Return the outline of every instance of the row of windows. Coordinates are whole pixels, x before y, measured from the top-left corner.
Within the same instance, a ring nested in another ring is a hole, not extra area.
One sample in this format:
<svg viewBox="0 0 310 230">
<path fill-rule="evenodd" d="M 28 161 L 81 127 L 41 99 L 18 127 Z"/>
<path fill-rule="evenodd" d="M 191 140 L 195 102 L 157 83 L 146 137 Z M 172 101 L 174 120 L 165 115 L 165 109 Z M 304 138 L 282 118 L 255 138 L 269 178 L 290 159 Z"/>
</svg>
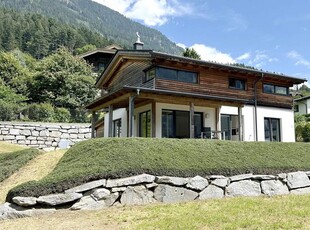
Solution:
<svg viewBox="0 0 310 230">
<path fill-rule="evenodd" d="M 146 72 L 146 81 L 150 80 L 156 77 L 162 79 L 178 81 L 183 82 L 198 84 L 198 74 L 195 72 L 194 72 L 179 70 L 172 69 L 160 67 L 154 67 Z"/>
<path fill-rule="evenodd" d="M 172 80 L 177 81 L 190 83 L 197 84 L 198 82 L 198 73 L 194 72 L 179 70 L 172 69 L 160 67 L 155 67 L 146 71 L 145 80 L 146 81 L 150 80 L 156 77 L 160 79 Z M 281 86 L 270 84 L 263 84 L 263 92 L 266 93 L 285 95 L 288 95 L 289 93 L 288 87 Z M 232 89 L 242 90 L 246 90 L 246 80 L 243 79 L 229 78 L 228 86 Z"/>
</svg>

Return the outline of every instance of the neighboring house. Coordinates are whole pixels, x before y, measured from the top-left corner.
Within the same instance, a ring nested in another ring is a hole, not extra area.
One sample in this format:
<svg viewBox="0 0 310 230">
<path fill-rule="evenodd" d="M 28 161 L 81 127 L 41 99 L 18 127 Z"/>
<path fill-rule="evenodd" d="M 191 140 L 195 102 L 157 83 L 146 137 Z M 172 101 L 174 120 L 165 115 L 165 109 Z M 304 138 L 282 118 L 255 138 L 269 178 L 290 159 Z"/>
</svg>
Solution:
<svg viewBox="0 0 310 230">
<path fill-rule="evenodd" d="M 93 66 L 93 69 L 94 73 L 100 74 L 108 65 L 109 63 L 112 59 L 117 50 L 121 49 L 123 48 L 117 45 L 111 45 L 100 49 L 98 49 L 84 53 L 80 55 L 79 56 L 87 61 L 87 63 L 88 63 Z"/>
<path fill-rule="evenodd" d="M 306 97 L 302 97 L 294 100 L 294 112 L 297 114 L 310 114 L 310 96 L 304 96 Z"/>
<path fill-rule="evenodd" d="M 138 40 L 134 50 L 118 50 L 109 64 L 97 81 L 96 85 L 102 92 L 101 97 L 86 107 L 95 116 L 96 112 L 105 111 L 105 118 L 98 123 L 93 118 L 93 136 L 141 137 L 176 138 L 214 138 L 230 140 L 259 141 L 276 141 L 295 142 L 293 99 L 289 94 L 289 87 L 306 81 L 303 79 L 272 73 L 203 61 L 142 49 L 143 44 Z"/>
</svg>

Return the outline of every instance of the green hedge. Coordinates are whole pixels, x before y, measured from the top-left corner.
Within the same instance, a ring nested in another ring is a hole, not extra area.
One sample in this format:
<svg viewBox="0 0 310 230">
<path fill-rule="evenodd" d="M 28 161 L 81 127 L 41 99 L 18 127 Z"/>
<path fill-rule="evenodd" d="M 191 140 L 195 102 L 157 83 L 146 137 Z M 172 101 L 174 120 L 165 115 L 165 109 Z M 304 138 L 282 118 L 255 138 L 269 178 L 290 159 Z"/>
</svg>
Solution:
<svg viewBox="0 0 310 230">
<path fill-rule="evenodd" d="M 29 161 L 41 153 L 36 149 L 26 149 L 24 150 L 18 151 L 10 153 L 1 153 L 0 156 L 0 182 L 7 178 L 23 166 Z"/>
<path fill-rule="evenodd" d="M 146 173 L 157 175 L 163 175 L 189 177 L 197 175 L 205 176 L 215 174 L 219 174 L 228 176 L 245 173 L 269 174 L 273 174 L 298 170 L 310 170 L 310 143 L 284 143 L 250 142 L 214 141 L 199 139 L 185 139 L 181 140 L 177 139 L 125 138 L 99 138 L 82 142 L 75 145 L 69 150 L 65 154 L 52 173 L 38 182 L 29 182 L 16 187 L 9 192 L 7 199 L 8 201 L 13 197 L 18 195 L 25 196 L 36 196 L 54 193 L 61 192 L 69 188 L 91 180 L 102 178 L 117 178 Z"/>
</svg>

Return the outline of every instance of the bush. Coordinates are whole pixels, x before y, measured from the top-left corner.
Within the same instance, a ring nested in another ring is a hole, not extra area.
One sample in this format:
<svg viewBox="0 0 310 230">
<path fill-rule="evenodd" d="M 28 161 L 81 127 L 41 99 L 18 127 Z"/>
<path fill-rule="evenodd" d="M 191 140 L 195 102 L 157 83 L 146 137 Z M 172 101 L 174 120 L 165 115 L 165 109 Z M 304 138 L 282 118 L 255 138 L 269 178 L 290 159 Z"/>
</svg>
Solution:
<svg viewBox="0 0 310 230">
<path fill-rule="evenodd" d="M 50 122 L 54 121 L 54 109 L 52 105 L 47 103 L 42 103 L 44 104 L 33 104 L 29 105 L 26 112 L 28 116 L 29 119 L 33 121 L 37 121 Z"/>
<path fill-rule="evenodd" d="M 302 135 L 304 142 L 310 142 L 310 123 L 306 123 L 302 129 Z"/>
<path fill-rule="evenodd" d="M 55 108 L 54 111 L 54 121 L 61 122 L 70 122 L 71 115 L 68 109 L 64 108 Z"/>
<path fill-rule="evenodd" d="M 2 100 L 0 100 L 0 120 L 3 121 L 12 121 L 17 119 L 18 117 L 18 115 L 21 110 L 20 106 L 18 104 L 9 102 L 6 102 Z"/>
</svg>

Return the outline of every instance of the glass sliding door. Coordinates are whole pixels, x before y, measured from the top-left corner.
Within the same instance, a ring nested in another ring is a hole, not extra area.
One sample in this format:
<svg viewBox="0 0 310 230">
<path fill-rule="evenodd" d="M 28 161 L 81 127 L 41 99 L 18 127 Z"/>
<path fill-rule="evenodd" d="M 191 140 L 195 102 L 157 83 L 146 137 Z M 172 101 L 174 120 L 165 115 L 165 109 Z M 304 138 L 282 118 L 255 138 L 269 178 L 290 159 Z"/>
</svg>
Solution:
<svg viewBox="0 0 310 230">
<path fill-rule="evenodd" d="M 274 118 L 264 118 L 264 125 L 265 137 L 265 141 L 277 141 L 277 142 L 281 141 L 280 123 L 280 119 Z"/>
<path fill-rule="evenodd" d="M 190 115 L 189 111 L 164 110 L 162 112 L 162 137 L 169 138 L 190 138 Z M 203 125 L 203 113 L 194 113 L 194 126 L 195 134 L 194 134 L 196 138 L 200 137 Z"/>
<path fill-rule="evenodd" d="M 151 113 L 150 111 L 146 111 L 139 114 L 139 136 L 142 137 L 151 137 Z"/>
</svg>

